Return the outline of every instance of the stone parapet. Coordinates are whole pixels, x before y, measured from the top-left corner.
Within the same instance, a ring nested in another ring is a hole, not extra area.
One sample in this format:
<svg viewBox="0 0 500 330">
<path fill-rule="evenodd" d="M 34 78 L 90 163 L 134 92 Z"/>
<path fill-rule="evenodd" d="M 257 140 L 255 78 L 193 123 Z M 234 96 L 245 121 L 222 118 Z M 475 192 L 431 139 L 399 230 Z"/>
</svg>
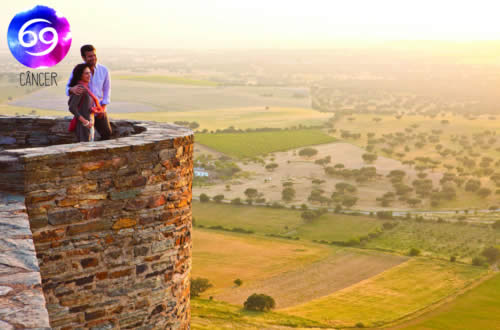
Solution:
<svg viewBox="0 0 500 330">
<path fill-rule="evenodd" d="M 22 188 L 39 265 L 43 289 L 51 326 L 55 329 L 83 328 L 100 329 L 122 328 L 159 329 L 188 329 L 190 319 L 189 296 L 189 277 L 191 266 L 191 209 L 193 165 L 193 135 L 191 130 L 175 125 L 146 122 L 120 121 L 118 125 L 127 136 L 105 141 L 86 143 L 62 144 L 20 149 L 20 144 L 0 152 L 0 168 L 6 168 L 22 179 Z M 0 175 L 0 189 L 19 191 L 20 185 L 5 185 Z M 48 127 L 51 119 L 56 126 L 57 118 L 41 118 Z M 36 126 L 36 119 L 29 117 L 31 127 Z M 12 118 L 0 117 L 0 127 L 3 121 Z"/>
</svg>

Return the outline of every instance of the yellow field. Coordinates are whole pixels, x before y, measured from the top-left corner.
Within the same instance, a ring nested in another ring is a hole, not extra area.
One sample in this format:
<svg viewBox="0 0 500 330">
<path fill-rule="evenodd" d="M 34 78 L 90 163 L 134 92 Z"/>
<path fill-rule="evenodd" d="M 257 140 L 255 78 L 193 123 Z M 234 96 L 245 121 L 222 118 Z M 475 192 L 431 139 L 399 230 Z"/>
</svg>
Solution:
<svg viewBox="0 0 500 330">
<path fill-rule="evenodd" d="M 41 110 L 35 109 L 30 108 L 18 107 L 0 103 L 0 115 L 17 115 L 15 114 L 23 115 L 27 115 L 31 114 L 33 110 L 37 111 L 36 112 L 36 115 L 43 116 L 65 116 L 72 115 L 68 112 L 55 111 Z"/>
<path fill-rule="evenodd" d="M 472 266 L 441 261 L 416 258 L 391 269 L 379 275 L 337 292 L 323 298 L 317 299 L 305 304 L 281 310 L 281 312 L 329 324 L 336 327 L 343 327 L 354 326 L 360 322 L 365 326 L 379 326 L 406 316 L 438 302 L 442 299 L 457 292 L 471 283 L 483 273 L 486 269 Z"/>
<path fill-rule="evenodd" d="M 206 296 L 219 292 L 223 289 L 234 286 L 233 281 L 239 277 L 244 283 L 250 283 L 259 280 L 309 264 L 327 257 L 334 248 L 326 246 L 315 245 L 305 242 L 288 242 L 284 240 L 270 239 L 260 237 L 232 234 L 223 234 L 212 231 L 193 229 L 193 262 L 192 277 L 203 277 L 209 279 L 214 286 L 211 290 L 207 291 Z"/>
<path fill-rule="evenodd" d="M 273 128 L 282 128 L 296 126 L 301 124 L 307 126 L 320 125 L 331 116 L 331 115 L 304 108 L 283 108 L 273 107 L 268 110 L 261 108 L 247 107 L 249 108 L 216 109 L 210 110 L 167 112 L 146 112 L 124 113 L 116 113 L 110 112 L 109 116 L 113 119 L 147 120 L 149 121 L 168 122 L 172 123 L 176 121 L 197 121 L 200 125 L 200 130 L 204 129 L 213 130 L 227 128 L 231 126 L 241 129 L 266 127 Z M 13 115 L 17 113 L 22 114 L 30 114 L 33 109 L 0 104 L 0 114 Z M 43 110 L 36 109 L 36 114 L 43 116 L 69 116 L 69 112 Z"/>
<path fill-rule="evenodd" d="M 111 114 L 111 118 L 143 120 L 152 120 L 162 122 L 187 121 L 197 121 L 200 125 L 200 129 L 214 130 L 227 128 L 231 126 L 240 129 L 268 127 L 271 128 L 282 128 L 296 126 L 301 124 L 306 126 L 319 125 L 332 115 L 318 112 L 314 110 L 301 108 L 290 108 L 272 107 L 267 110 L 263 108 L 249 107 L 244 108 L 216 109 L 208 110 L 169 112 L 153 112 L 118 114 Z"/>
<path fill-rule="evenodd" d="M 274 298 L 278 309 L 305 303 L 345 288 L 374 276 L 403 262 L 408 258 L 400 256 L 345 248 L 338 251 L 330 257 L 308 265 L 270 277 L 252 284 L 226 290 L 215 296 L 215 299 L 242 306 L 249 295 L 256 292 L 268 294 Z"/>
</svg>

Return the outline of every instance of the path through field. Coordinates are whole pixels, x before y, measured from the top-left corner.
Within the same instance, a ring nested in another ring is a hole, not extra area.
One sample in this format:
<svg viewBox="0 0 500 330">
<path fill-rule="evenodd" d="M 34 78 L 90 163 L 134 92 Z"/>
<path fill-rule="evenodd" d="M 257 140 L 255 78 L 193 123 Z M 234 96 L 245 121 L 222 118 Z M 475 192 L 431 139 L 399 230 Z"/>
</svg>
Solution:
<svg viewBox="0 0 500 330">
<path fill-rule="evenodd" d="M 242 305 L 248 296 L 254 293 L 264 293 L 273 297 L 276 302 L 276 308 L 284 308 L 307 302 L 320 297 L 325 296 L 376 275 L 407 260 L 407 258 L 394 255 L 371 253 L 356 253 L 351 251 L 341 250 L 332 256 L 315 263 L 257 282 L 248 286 L 243 286 L 239 288 L 229 288 L 214 297 L 218 300 L 222 300 L 234 304 Z"/>
</svg>

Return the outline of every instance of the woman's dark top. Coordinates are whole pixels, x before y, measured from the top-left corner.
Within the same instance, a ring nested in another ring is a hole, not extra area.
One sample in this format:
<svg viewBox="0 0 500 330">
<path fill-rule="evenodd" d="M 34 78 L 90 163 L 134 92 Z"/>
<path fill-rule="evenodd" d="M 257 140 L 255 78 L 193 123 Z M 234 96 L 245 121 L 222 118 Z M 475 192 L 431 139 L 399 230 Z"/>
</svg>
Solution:
<svg viewBox="0 0 500 330">
<path fill-rule="evenodd" d="M 93 105 L 93 101 L 90 95 L 86 91 L 80 95 L 70 94 L 68 103 L 70 112 L 77 117 L 77 123 L 75 132 L 79 142 L 86 142 L 90 141 L 90 129 L 84 126 L 83 125 L 78 118 L 80 115 L 86 119 L 93 122 L 93 115 L 91 109 Z"/>
</svg>

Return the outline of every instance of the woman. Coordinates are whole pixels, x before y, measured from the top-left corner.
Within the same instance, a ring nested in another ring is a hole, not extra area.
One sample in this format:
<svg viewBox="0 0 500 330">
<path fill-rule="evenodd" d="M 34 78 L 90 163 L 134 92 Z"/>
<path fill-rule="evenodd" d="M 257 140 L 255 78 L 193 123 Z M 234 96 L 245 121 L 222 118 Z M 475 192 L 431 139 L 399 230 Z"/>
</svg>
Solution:
<svg viewBox="0 0 500 330">
<path fill-rule="evenodd" d="M 70 94 L 68 103 L 70 112 L 75 116 L 73 120 L 76 121 L 75 133 L 79 142 L 86 142 L 93 141 L 94 137 L 94 113 L 98 113 L 103 111 L 96 96 L 91 92 L 88 86 L 91 76 L 91 71 L 89 65 L 83 63 L 75 66 L 73 70 L 73 75 L 69 85 L 71 87 L 78 85 L 80 85 L 85 88 L 85 92 L 80 95 Z"/>
</svg>

